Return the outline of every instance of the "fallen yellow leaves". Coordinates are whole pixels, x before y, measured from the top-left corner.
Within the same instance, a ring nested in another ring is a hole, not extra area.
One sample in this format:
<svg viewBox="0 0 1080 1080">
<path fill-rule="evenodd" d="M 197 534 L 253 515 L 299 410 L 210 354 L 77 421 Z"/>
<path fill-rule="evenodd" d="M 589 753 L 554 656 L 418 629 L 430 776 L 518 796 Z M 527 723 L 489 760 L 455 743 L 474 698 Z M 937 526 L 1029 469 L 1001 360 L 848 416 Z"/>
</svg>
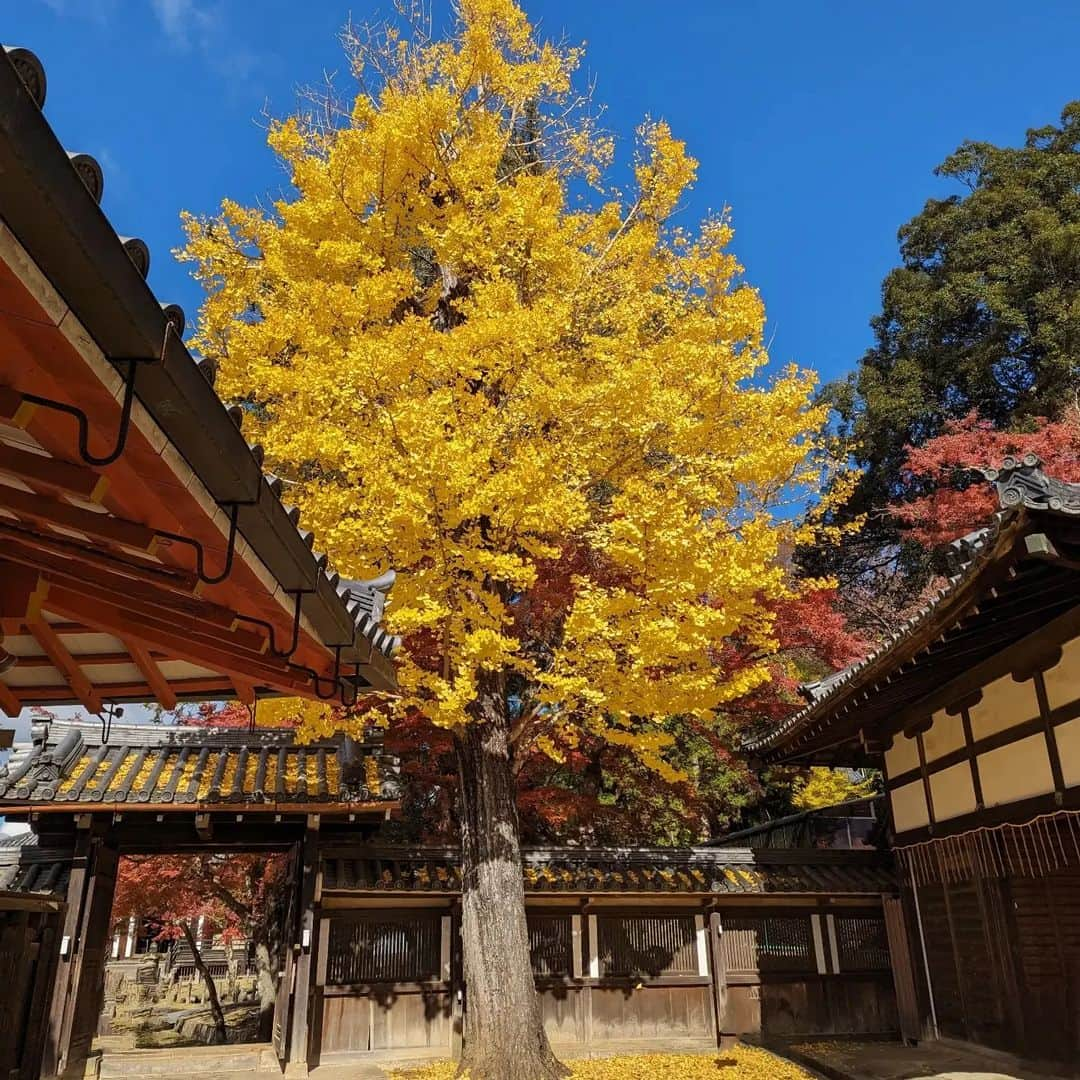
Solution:
<svg viewBox="0 0 1080 1080">
<path fill-rule="evenodd" d="M 568 1061 L 574 1080 L 809 1080 L 810 1074 L 798 1066 L 761 1049 L 740 1045 L 729 1051 L 706 1054 L 639 1054 L 597 1059 Z M 391 1073 L 391 1080 L 454 1080 L 456 1066 L 451 1062 L 440 1062 L 420 1069 Z"/>
</svg>

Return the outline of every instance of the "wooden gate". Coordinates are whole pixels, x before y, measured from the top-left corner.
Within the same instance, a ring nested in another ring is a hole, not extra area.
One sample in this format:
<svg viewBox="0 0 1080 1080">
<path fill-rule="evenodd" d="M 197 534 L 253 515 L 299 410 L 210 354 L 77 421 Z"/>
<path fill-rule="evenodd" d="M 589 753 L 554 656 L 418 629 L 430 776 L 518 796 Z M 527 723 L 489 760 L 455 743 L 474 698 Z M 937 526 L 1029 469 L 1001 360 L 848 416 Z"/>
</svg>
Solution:
<svg viewBox="0 0 1080 1080">
<path fill-rule="evenodd" d="M 61 900 L 18 893 L 0 892 L 0 1079 L 5 1080 L 36 1080 L 40 1066 L 49 1004 L 52 994 L 58 951 L 58 930 L 64 906 Z"/>
</svg>

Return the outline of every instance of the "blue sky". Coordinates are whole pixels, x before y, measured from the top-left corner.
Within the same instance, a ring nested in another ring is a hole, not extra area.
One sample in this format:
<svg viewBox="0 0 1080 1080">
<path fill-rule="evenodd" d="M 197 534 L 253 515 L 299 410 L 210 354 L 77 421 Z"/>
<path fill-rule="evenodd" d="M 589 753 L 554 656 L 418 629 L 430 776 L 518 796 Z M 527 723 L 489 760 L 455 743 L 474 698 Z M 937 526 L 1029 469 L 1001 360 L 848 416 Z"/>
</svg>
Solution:
<svg viewBox="0 0 1080 1080">
<path fill-rule="evenodd" d="M 666 119 L 701 162 L 699 181 L 685 211 L 687 222 L 727 203 L 733 207 L 736 251 L 767 303 L 774 360 L 812 366 L 829 379 L 849 370 L 869 342 L 868 320 L 877 307 L 881 279 L 897 258 L 896 231 L 930 196 L 945 191 L 930 171 L 963 138 L 1019 143 L 1027 127 L 1055 121 L 1065 101 L 1080 95 L 1080 2 L 988 0 L 734 3 L 679 0 L 528 0 L 525 7 L 547 36 L 588 43 L 587 70 L 606 109 L 605 121 L 625 148 L 643 115 Z M 95 155 L 105 168 L 105 209 L 119 232 L 145 238 L 153 252 L 151 282 L 161 299 L 181 302 L 192 316 L 200 298 L 197 287 L 169 253 L 180 241 L 179 210 L 212 211 L 225 195 L 244 202 L 277 194 L 287 179 L 264 146 L 264 112 L 288 114 L 299 87 L 343 67 L 336 34 L 349 15 L 362 22 L 392 7 L 358 0 L 4 0 L 4 43 L 30 46 L 45 62 L 49 85 L 46 113 L 67 147 Z M 436 25 L 447 24 L 450 0 L 435 0 Z"/>
</svg>

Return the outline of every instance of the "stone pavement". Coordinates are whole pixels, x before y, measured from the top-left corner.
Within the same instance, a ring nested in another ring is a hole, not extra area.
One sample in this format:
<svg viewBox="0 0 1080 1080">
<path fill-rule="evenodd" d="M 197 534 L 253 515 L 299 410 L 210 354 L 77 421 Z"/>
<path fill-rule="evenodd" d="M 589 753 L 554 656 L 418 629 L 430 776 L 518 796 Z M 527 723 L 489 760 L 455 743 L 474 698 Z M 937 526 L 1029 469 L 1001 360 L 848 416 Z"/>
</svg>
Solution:
<svg viewBox="0 0 1080 1080">
<path fill-rule="evenodd" d="M 1039 1066 L 991 1051 L 983 1051 L 946 1041 L 925 1043 L 912 1048 L 898 1042 L 833 1041 L 795 1044 L 785 1049 L 788 1056 L 830 1080 L 1066 1080 L 1063 1074 L 1041 1071 Z"/>
</svg>

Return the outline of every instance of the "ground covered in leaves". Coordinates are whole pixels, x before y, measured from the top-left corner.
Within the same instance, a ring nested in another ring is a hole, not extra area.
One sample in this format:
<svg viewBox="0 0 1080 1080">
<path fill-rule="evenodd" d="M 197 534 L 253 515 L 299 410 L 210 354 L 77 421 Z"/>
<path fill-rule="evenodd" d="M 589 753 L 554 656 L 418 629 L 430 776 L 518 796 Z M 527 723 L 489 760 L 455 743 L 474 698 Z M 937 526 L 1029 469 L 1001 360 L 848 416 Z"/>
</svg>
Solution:
<svg viewBox="0 0 1080 1080">
<path fill-rule="evenodd" d="M 732 1050 L 709 1054 L 638 1054 L 596 1059 L 566 1061 L 575 1080 L 809 1080 L 811 1074 L 794 1064 L 757 1048 L 738 1046 Z M 392 1073 L 392 1080 L 454 1080 L 455 1064 L 446 1061 L 419 1069 Z"/>
</svg>

